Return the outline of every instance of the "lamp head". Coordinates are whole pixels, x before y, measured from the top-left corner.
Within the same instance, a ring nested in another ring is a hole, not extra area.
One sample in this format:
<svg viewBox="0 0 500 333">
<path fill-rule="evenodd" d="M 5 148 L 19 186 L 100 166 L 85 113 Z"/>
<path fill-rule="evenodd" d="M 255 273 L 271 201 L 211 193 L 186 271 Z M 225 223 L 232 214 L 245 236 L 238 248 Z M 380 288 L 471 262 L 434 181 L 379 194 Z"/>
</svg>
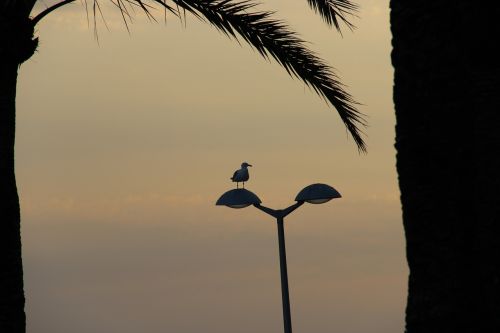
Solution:
<svg viewBox="0 0 500 333">
<path fill-rule="evenodd" d="M 295 199 L 297 201 L 304 201 L 313 204 L 319 204 L 327 202 L 332 199 L 341 197 L 340 193 L 332 187 L 328 185 L 324 184 L 317 183 L 308 186 L 301 190 L 297 195 Z"/>
<path fill-rule="evenodd" d="M 221 197 L 217 200 L 216 205 L 221 205 L 237 209 L 246 207 L 250 205 L 259 204 L 262 202 L 254 193 L 249 190 L 240 188 L 241 189 L 233 189 L 224 193 Z"/>
</svg>

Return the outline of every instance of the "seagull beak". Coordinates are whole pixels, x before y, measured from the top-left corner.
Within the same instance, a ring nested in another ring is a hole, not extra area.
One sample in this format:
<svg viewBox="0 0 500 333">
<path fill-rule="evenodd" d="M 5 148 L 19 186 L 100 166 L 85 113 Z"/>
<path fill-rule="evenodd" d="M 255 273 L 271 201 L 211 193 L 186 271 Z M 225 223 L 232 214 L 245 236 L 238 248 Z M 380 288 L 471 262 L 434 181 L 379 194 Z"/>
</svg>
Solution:
<svg viewBox="0 0 500 333">
<path fill-rule="evenodd" d="M 252 167 L 251 163 L 250 165 L 249 163 L 248 166 Z"/>
</svg>

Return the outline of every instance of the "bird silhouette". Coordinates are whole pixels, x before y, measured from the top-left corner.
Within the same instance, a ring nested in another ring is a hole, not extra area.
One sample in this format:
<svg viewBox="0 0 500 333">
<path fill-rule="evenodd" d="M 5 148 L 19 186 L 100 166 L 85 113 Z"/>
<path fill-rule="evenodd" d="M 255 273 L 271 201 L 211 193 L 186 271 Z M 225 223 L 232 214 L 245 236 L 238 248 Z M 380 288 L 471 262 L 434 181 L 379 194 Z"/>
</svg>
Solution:
<svg viewBox="0 0 500 333">
<path fill-rule="evenodd" d="M 243 188 L 246 181 L 248 181 L 249 177 L 249 172 L 247 167 L 251 167 L 253 166 L 247 163 L 248 162 L 243 162 L 240 169 L 236 170 L 231 178 L 230 178 L 232 181 L 237 183 L 237 188 L 239 188 L 239 182 L 243 182 Z"/>
</svg>

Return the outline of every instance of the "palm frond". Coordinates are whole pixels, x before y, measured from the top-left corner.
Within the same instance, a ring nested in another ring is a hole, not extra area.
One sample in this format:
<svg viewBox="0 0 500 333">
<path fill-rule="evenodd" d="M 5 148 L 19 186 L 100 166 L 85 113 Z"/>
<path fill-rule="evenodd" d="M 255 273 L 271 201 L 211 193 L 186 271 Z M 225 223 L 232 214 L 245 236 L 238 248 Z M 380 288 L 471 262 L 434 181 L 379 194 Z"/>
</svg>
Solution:
<svg viewBox="0 0 500 333">
<path fill-rule="evenodd" d="M 181 18 L 180 10 L 189 12 L 201 20 L 207 21 L 229 37 L 238 41 L 238 35 L 259 52 L 265 59 L 274 58 L 290 75 L 300 79 L 336 109 L 347 130 L 353 138 L 360 152 L 366 152 L 366 146 L 362 137 L 363 133 L 360 127 L 366 127 L 365 116 L 356 109 L 357 104 L 346 90 L 331 66 L 306 47 L 306 43 L 282 21 L 274 19 L 272 12 L 262 11 L 249 11 L 257 5 L 249 0 L 169 0 L 176 4 L 177 10 L 168 5 L 165 0 L 110 0 L 120 11 L 127 28 L 132 16 L 128 10 L 127 6 L 133 11 L 134 7 L 139 8 L 150 18 L 154 20 L 149 3 L 156 3 Z M 338 19 L 347 22 L 343 16 L 357 7 L 348 0 L 309 0 L 327 21 L 339 28 Z M 105 22 L 98 0 L 94 0 L 92 8 L 94 19 L 94 26 L 96 35 L 96 17 L 98 11 Z M 61 5 L 55 5 L 59 7 L 75 0 L 62 0 Z"/>
<path fill-rule="evenodd" d="M 53 11 L 65 5 L 73 2 L 77 0 L 64 0 L 46 9 L 33 18 L 32 21 L 33 26 L 35 25 L 42 19 Z"/>
<path fill-rule="evenodd" d="M 354 16 L 358 9 L 358 5 L 348 0 L 307 0 L 309 5 L 316 13 L 320 14 L 323 19 L 329 26 L 334 26 L 340 34 L 341 32 L 340 22 L 343 22 L 349 29 L 353 30 L 354 26 L 351 22 L 347 20 L 347 16 Z"/>
<path fill-rule="evenodd" d="M 335 107 L 341 119 L 354 140 L 359 151 L 366 152 L 366 146 L 362 137 L 362 132 L 360 128 L 366 126 L 363 116 L 356 108 L 357 104 L 350 94 L 346 92 L 342 83 L 329 65 L 306 47 L 303 41 L 281 21 L 273 19 L 271 12 L 246 12 L 256 5 L 249 1 L 236 2 L 232 0 L 171 0 L 176 4 L 201 19 L 205 19 L 225 34 L 236 39 L 238 34 L 265 58 L 273 57 L 291 75 L 303 80 L 306 85 L 310 87 L 318 94 Z"/>
</svg>

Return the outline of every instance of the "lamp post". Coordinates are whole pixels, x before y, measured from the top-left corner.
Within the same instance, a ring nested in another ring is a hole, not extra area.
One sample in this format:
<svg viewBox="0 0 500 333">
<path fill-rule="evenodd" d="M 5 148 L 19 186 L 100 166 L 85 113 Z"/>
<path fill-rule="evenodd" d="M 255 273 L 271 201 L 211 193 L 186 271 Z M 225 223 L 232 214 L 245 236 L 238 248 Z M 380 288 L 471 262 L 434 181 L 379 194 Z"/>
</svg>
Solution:
<svg viewBox="0 0 500 333">
<path fill-rule="evenodd" d="M 332 199 L 341 197 L 340 193 L 330 186 L 325 184 L 313 184 L 306 187 L 299 192 L 295 199 L 296 203 L 284 209 L 276 210 L 261 205 L 261 201 L 257 195 L 246 189 L 234 189 L 226 192 L 217 200 L 216 205 L 220 205 L 227 206 L 231 208 L 243 208 L 252 205 L 260 210 L 276 219 L 278 230 L 278 235 L 282 297 L 284 333 L 292 333 L 287 269 L 284 230 L 284 218 L 306 202 L 313 204 L 319 204 L 327 202 Z"/>
</svg>

